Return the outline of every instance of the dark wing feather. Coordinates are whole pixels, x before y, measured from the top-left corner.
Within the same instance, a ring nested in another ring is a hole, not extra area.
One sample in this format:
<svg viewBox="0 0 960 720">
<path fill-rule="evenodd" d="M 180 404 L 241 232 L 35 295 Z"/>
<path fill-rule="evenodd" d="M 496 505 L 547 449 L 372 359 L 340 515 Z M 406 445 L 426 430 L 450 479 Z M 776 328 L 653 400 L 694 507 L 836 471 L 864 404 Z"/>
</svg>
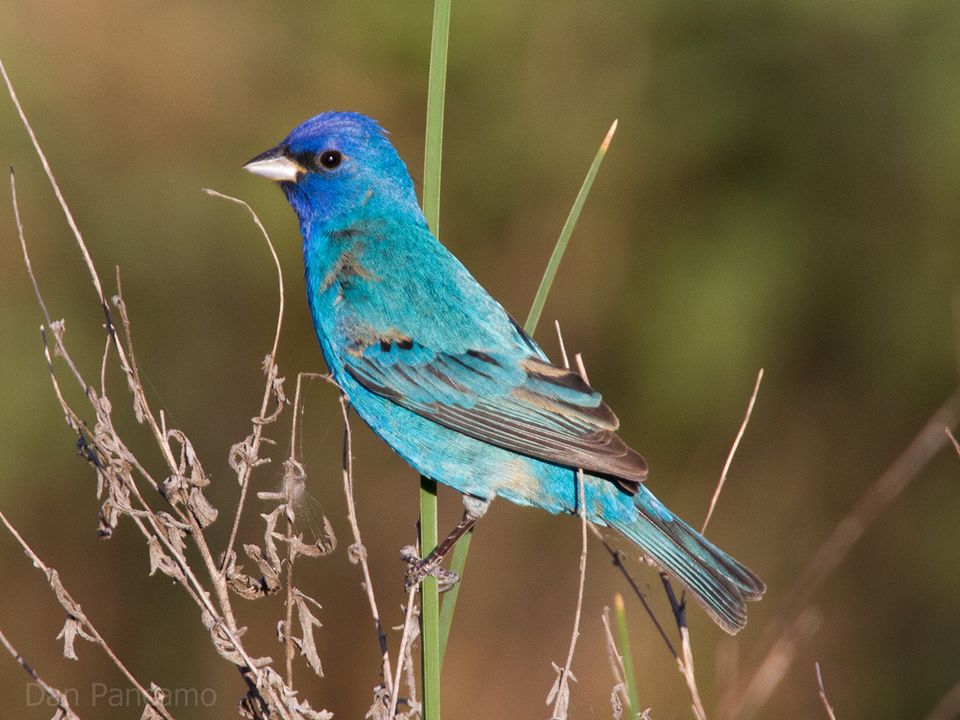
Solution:
<svg viewBox="0 0 960 720">
<path fill-rule="evenodd" d="M 645 458 L 625 444 L 615 433 L 620 421 L 597 393 L 577 374 L 533 356 L 506 355 L 482 350 L 468 350 L 462 354 L 437 353 L 405 338 L 402 343 L 385 340 L 344 355 L 346 370 L 366 389 L 435 422 L 479 440 L 532 457 L 606 476 L 624 491 L 633 493 L 648 474 Z"/>
</svg>

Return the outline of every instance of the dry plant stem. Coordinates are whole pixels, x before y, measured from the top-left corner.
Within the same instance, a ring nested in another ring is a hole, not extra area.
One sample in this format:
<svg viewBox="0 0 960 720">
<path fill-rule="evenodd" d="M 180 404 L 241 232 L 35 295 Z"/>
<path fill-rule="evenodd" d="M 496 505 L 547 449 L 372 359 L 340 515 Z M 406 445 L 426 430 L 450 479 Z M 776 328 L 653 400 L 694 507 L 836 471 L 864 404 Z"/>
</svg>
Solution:
<svg viewBox="0 0 960 720">
<path fill-rule="evenodd" d="M 7 87 L 9 95 L 16 109 L 22 124 L 27 132 L 36 153 L 42 165 L 70 228 L 77 242 L 97 293 L 108 324 L 111 324 L 110 314 L 100 280 L 79 229 L 65 200 L 46 157 L 27 118 L 16 94 L 3 62 L 0 60 L 0 72 Z"/>
<path fill-rule="evenodd" d="M 181 585 L 186 589 L 194 601 L 203 607 L 216 619 L 220 615 L 211 603 L 201 583 L 196 577 L 182 555 L 169 541 L 165 532 L 158 526 L 154 512 L 142 497 L 136 484 L 129 478 L 125 478 L 125 485 L 144 510 L 131 516 L 144 536 L 158 538 L 168 552 L 176 561 L 179 568 L 190 582 L 181 581 Z M 107 425 L 123 456 L 155 490 L 160 490 L 157 482 L 122 442 L 113 429 L 110 417 L 104 413 L 99 398 L 82 376 L 67 349 L 63 344 L 59 333 L 54 333 L 55 346 L 54 352 L 64 359 L 78 383 L 84 390 L 93 407 L 97 409 L 99 420 Z M 45 329 L 41 328 L 44 347 L 44 353 L 57 399 L 70 425 L 81 435 L 91 435 L 84 422 L 79 418 L 66 401 L 55 372 Z M 11 189 L 15 216 L 25 264 L 46 321 L 46 327 L 52 327 L 53 323 L 44 301 L 30 261 L 17 201 L 15 178 L 11 172 Z M 109 342 L 115 347 L 120 347 L 115 334 L 111 332 Z M 173 510 L 184 520 L 184 515 L 177 506 Z M 150 525 L 149 531 L 143 523 L 144 518 Z"/>
<path fill-rule="evenodd" d="M 579 561 L 579 572 L 578 589 L 575 618 L 567 656 L 560 675 L 552 713 L 555 718 L 566 718 L 568 714 L 569 694 L 569 682 L 573 658 L 580 633 L 587 554 L 587 530 L 588 522 L 585 509 L 585 494 L 583 470 L 578 468 L 575 476 L 577 488 L 578 510 L 581 527 L 581 551 Z M 565 368 L 570 368 L 558 321 L 555 324 Z M 579 373 L 584 382 L 589 382 L 581 354 L 576 354 L 575 359 Z"/>
<path fill-rule="evenodd" d="M 148 508 L 140 495 L 135 483 L 126 480 L 125 485 L 146 510 L 134 511 L 131 517 L 145 538 L 157 537 L 177 563 L 184 576 L 180 581 L 181 585 L 195 602 L 216 617 L 218 617 L 216 609 L 210 602 L 199 581 L 193 574 L 183 555 L 172 545 L 156 524 L 156 519 L 152 510 Z M 57 398 L 71 425 L 79 432 L 83 426 L 83 422 L 66 402 L 56 375 L 53 370 L 53 362 L 46 339 L 46 332 L 42 331 L 44 342 L 44 354 L 50 371 L 52 384 Z M 66 351 L 62 344 L 58 344 L 58 354 L 66 356 Z M 149 477 L 137 463 L 137 470 Z M 145 519 L 150 525 L 149 530 L 144 523 Z M 131 453 L 127 459 L 134 458 Z"/>
<path fill-rule="evenodd" d="M 700 697 L 695 674 L 694 662 L 688 626 L 684 623 L 680 630 L 683 662 L 678 665 L 687 685 L 691 698 L 693 713 L 698 720 L 706 720 L 707 716 Z"/>
<path fill-rule="evenodd" d="M 568 715 L 569 693 L 568 687 L 572 663 L 579 636 L 584 592 L 587 549 L 587 527 L 588 523 L 585 512 L 585 500 L 583 470 L 578 468 L 576 474 L 576 479 L 578 494 L 579 515 L 581 522 L 581 550 L 579 564 L 579 572 L 578 591 L 574 624 L 567 656 L 559 678 L 552 713 L 553 718 L 566 719 Z"/>
<path fill-rule="evenodd" d="M 249 454 L 251 458 L 258 458 L 262 438 L 263 420 L 267 415 L 270 399 L 274 392 L 274 381 L 277 376 L 276 357 L 283 320 L 285 295 L 282 270 L 277 253 L 270 237 L 255 211 L 244 201 L 205 187 L 206 194 L 238 204 L 247 210 L 266 241 L 277 270 L 279 298 L 277 322 L 273 344 L 265 364 L 267 377 L 259 415 L 254 421 Z M 241 490 L 229 538 L 221 563 L 220 574 L 224 574 L 235 543 L 241 516 L 248 490 L 251 473 L 257 462 L 244 462 L 238 477 Z"/>
<path fill-rule="evenodd" d="M 681 641 L 681 655 L 676 658 L 679 670 L 684 679 L 691 697 L 693 714 L 699 720 L 706 720 L 706 714 L 699 691 L 696 679 L 691 640 L 685 612 L 686 607 L 684 590 L 678 602 L 668 576 L 661 572 L 661 579 L 670 604 Z M 724 486 L 735 455 L 749 423 L 761 384 L 764 371 L 760 368 L 744 416 L 726 459 L 701 528 L 701 535 L 705 533 Z"/>
<path fill-rule="evenodd" d="M 678 668 L 686 683 L 691 697 L 693 714 L 699 720 L 706 720 L 706 714 L 700 697 L 696 679 L 691 642 L 685 614 L 686 606 L 682 597 L 678 600 L 668 576 L 664 572 L 660 572 L 660 578 L 670 605 L 681 641 L 681 655 L 676 657 Z"/>
<path fill-rule="evenodd" d="M 837 720 L 834 711 L 825 691 L 821 670 L 819 662 L 815 662 L 815 666 L 818 688 L 818 693 L 826 713 L 829 720 Z"/>
<path fill-rule="evenodd" d="M 293 672 L 294 644 L 292 631 L 293 615 L 293 564 L 295 556 L 292 540 L 293 528 L 290 520 L 289 507 L 293 500 L 291 488 L 285 486 L 286 502 L 288 507 L 286 532 L 288 553 L 286 573 L 286 588 L 284 634 L 286 683 L 289 687 L 293 687 Z M 300 400 L 303 373 L 299 373 L 297 379 L 293 407 L 293 414 L 291 424 L 290 459 L 294 459 L 296 446 L 297 420 L 299 416 Z"/>
<path fill-rule="evenodd" d="M 285 622 L 284 628 L 285 650 L 285 660 L 286 682 L 289 687 L 293 687 L 293 669 L 294 647 L 292 630 L 293 616 L 293 567 L 295 556 L 292 540 L 293 530 L 292 522 L 288 518 L 286 529 L 288 552 L 286 575 Z"/>
<path fill-rule="evenodd" d="M 188 512 L 193 537 L 209 570 L 223 615 L 212 603 L 207 592 L 178 549 L 170 541 L 158 523 L 156 514 L 146 503 L 132 478 L 125 475 L 123 484 L 144 510 L 130 509 L 130 516 L 145 537 L 158 540 L 183 574 L 178 580 L 194 601 L 209 614 L 214 627 L 219 627 L 245 665 L 240 670 L 251 675 L 258 689 L 265 689 L 274 704 L 280 708 L 283 717 L 291 717 L 285 711 L 282 699 L 271 685 L 264 685 L 260 671 L 240 644 L 225 582 L 218 572 L 195 517 Z M 166 429 L 159 426 L 146 400 L 135 361 L 129 360 L 124 348 L 120 342 L 102 291 L 102 285 L 81 237 L 75 230 L 75 236 L 91 276 L 107 320 L 106 325 L 109 340 L 117 352 L 120 365 L 128 379 L 128 387 L 154 435 L 157 445 L 171 470 L 176 473 L 176 463 L 167 439 Z M 44 352 L 57 398 L 68 422 L 85 443 L 93 434 L 65 401 L 54 371 L 45 327 L 55 327 L 42 297 L 30 262 L 17 203 L 14 175 L 11 171 L 11 187 L 19 234 L 25 262 L 47 325 L 40 330 L 44 340 Z M 99 421 L 105 425 L 123 458 L 155 489 L 160 489 L 158 484 L 120 439 L 113 427 L 109 413 L 93 388 L 85 381 L 64 345 L 59 332 L 54 332 L 55 352 L 62 357 L 95 410 Z M 47 172 L 50 181 L 72 228 L 76 228 L 47 162 L 17 101 L 1 62 L 0 69 L 23 121 Z M 124 321 L 128 344 L 130 330 L 121 299 L 116 299 Z M 171 506 L 182 521 L 185 516 L 180 507 Z M 101 368 L 101 385 L 106 381 Z M 149 531 L 144 524 L 144 519 L 150 526 Z"/>
<path fill-rule="evenodd" d="M 301 704 L 271 669 L 266 673 L 259 668 L 270 659 L 252 660 L 239 641 L 240 632 L 234 618 L 226 581 L 206 542 L 197 509 L 188 502 L 182 504 L 168 497 L 173 515 L 165 518 L 149 507 L 139 491 L 134 472 L 158 491 L 162 489 L 121 439 L 112 423 L 111 405 L 104 391 L 101 395 L 85 380 L 64 346 L 62 324 L 53 322 L 42 297 L 30 262 L 16 200 L 15 182 L 11 171 L 11 187 L 24 259 L 46 322 L 41 331 L 52 384 L 68 425 L 76 432 L 85 458 L 98 468 L 98 480 L 121 487 L 126 495 L 112 505 L 113 512 L 130 517 L 147 540 L 161 547 L 177 572 L 171 574 L 204 613 L 204 622 L 219 652 L 236 664 L 249 689 L 248 700 L 257 706 L 251 711 L 280 718 L 302 717 L 309 707 Z M 171 442 L 179 442 L 181 456 L 193 452 L 183 435 L 174 429 L 168 432 L 162 411 L 158 422 L 146 399 L 132 347 L 130 326 L 121 295 L 112 299 L 120 313 L 127 346 L 121 342 L 95 266 L 44 154 L 14 92 L 5 68 L 0 62 L 0 72 L 77 243 L 106 319 L 107 345 L 100 367 L 100 389 L 105 391 L 109 347 L 116 349 L 118 364 L 125 375 L 138 421 L 148 426 L 173 478 L 179 478 L 180 469 Z M 53 331 L 54 352 L 61 356 L 88 399 L 96 415 L 97 423 L 93 431 L 66 402 L 57 379 L 47 338 L 47 328 Z M 217 601 L 216 605 L 187 562 L 182 551 L 168 536 L 166 528 L 172 520 L 192 537 L 207 569 Z M 273 352 L 268 358 L 268 387 L 282 400 L 273 356 L 276 350 L 276 337 Z M 255 433 L 258 425 L 270 422 L 280 413 L 280 405 L 272 417 L 254 418 Z M 201 480 L 209 482 L 197 465 Z M 100 466 L 102 459 L 110 461 L 110 466 Z M 127 495 L 140 507 L 130 505 Z M 261 463 L 254 458 L 250 465 Z"/>
<path fill-rule="evenodd" d="M 578 501 L 578 513 L 581 523 L 581 551 L 579 561 L 579 572 L 578 589 L 575 618 L 566 660 L 557 681 L 556 692 L 548 694 L 547 705 L 552 695 L 554 700 L 552 715 L 555 718 L 565 719 L 568 714 L 569 698 L 569 682 L 573 658 L 580 632 L 580 628 L 585 580 L 587 548 L 587 529 L 588 521 L 586 517 L 584 479 L 582 469 L 577 469 L 575 476 Z M 569 370 L 570 366 L 559 323 L 555 320 L 555 326 L 564 367 Z M 589 382 L 582 358 L 578 353 L 576 360 L 579 373 L 585 382 Z"/>
<path fill-rule="evenodd" d="M 846 556 L 868 527 L 888 504 L 898 497 L 911 481 L 945 445 L 946 439 L 942 429 L 955 427 L 960 420 L 960 390 L 957 390 L 936 412 L 898 458 L 893 463 L 858 500 L 850 512 L 834 529 L 833 533 L 821 546 L 797 582 L 793 594 L 795 606 L 804 603 L 820 586 Z"/>
<path fill-rule="evenodd" d="M 392 675 L 386 637 L 383 629 L 367 560 L 366 549 L 362 542 L 357 518 L 353 490 L 352 467 L 352 436 L 350 428 L 348 398 L 341 391 L 340 402 L 344 424 L 343 475 L 344 489 L 347 501 L 348 519 L 353 533 L 355 554 L 363 573 L 364 580 L 362 584 L 366 593 L 377 635 L 381 653 L 381 672 L 385 687 L 393 687 Z"/>
<path fill-rule="evenodd" d="M 80 623 L 83 629 L 102 649 L 111 661 L 150 706 L 154 708 L 163 718 L 174 720 L 164 706 L 156 701 L 153 697 L 137 680 L 117 656 L 60 581 L 57 572 L 44 564 L 1 511 L 0 520 L 21 546 L 34 565 L 44 573 L 51 588 L 67 614 Z"/>
<path fill-rule="evenodd" d="M 81 233 L 67 204 L 45 155 L 19 101 L 2 61 L 0 61 L 0 70 L 12 101 L 42 165 L 70 229 L 80 250 L 104 314 L 108 333 L 113 340 L 122 367 L 128 377 L 137 381 L 132 388 L 142 408 L 143 413 L 172 472 L 176 473 L 177 465 L 167 439 L 161 432 L 144 396 L 136 369 L 129 361 L 122 345 L 116 336 L 115 328 L 100 278 Z M 225 582 L 213 582 L 223 614 L 231 633 L 235 633 L 237 628 L 229 601 Z M 206 563 L 209 556 L 204 537 L 200 534 L 194 538 Z M 93 400 L 94 390 L 81 378 L 74 365 L 72 370 L 81 382 L 89 398 Z"/>
<path fill-rule="evenodd" d="M 175 475 L 179 473 L 178 465 L 173 453 L 166 428 L 158 424 L 146 398 L 135 357 L 132 342 L 131 325 L 118 284 L 117 306 L 120 314 L 127 354 L 120 356 L 121 366 L 131 381 L 130 384 L 143 415 L 152 431 L 157 445 L 166 459 L 170 472 Z M 193 512 L 188 510 L 181 512 L 179 508 L 175 508 L 182 519 L 190 525 L 191 535 L 205 565 L 218 600 L 219 608 L 228 629 L 235 639 L 238 630 L 225 578 L 221 575 L 210 550 L 201 526 Z M 135 493 L 142 504 L 146 505 L 133 482 L 130 489 Z M 207 595 L 198 581 L 198 591 L 202 596 Z M 154 531 L 161 535 L 166 535 L 156 526 Z M 237 650 L 243 655 L 243 649 L 236 642 Z M 116 347 L 123 348 L 122 344 L 117 337 Z"/>
<path fill-rule="evenodd" d="M 623 659 L 617 648 L 610 625 L 609 607 L 604 607 L 602 615 L 602 622 L 604 627 L 605 641 L 608 659 L 615 682 L 614 690 L 614 694 L 619 696 L 622 707 L 629 707 L 629 699 L 626 688 L 625 677 L 625 671 L 623 663 Z"/>
<path fill-rule="evenodd" d="M 664 589 L 670 603 L 681 642 L 681 655 L 675 656 L 680 672 L 684 679 L 691 697 L 693 713 L 698 720 L 706 720 L 706 714 L 699 691 L 696 679 L 691 640 L 685 612 L 686 606 L 684 590 L 678 602 L 669 577 L 661 571 L 660 575 Z M 744 416 L 726 459 L 701 529 L 701 535 L 705 533 L 723 488 L 735 455 L 749 423 L 763 377 L 763 368 L 758 373 Z"/>
<path fill-rule="evenodd" d="M 960 444 L 949 427 L 945 427 L 944 430 L 946 435 L 950 441 L 959 457 L 960 455 Z"/>
<path fill-rule="evenodd" d="M 612 563 L 621 573 L 644 608 L 646 613 L 657 630 L 666 647 L 675 660 L 679 661 L 679 656 L 665 631 L 636 581 L 630 574 L 623 562 L 623 557 L 621 552 L 612 547 L 606 539 L 594 525 L 590 524 L 589 529 L 602 544 L 610 555 Z"/>
<path fill-rule="evenodd" d="M 955 428 L 960 420 L 960 389 L 957 389 L 930 418 L 905 449 L 859 498 L 846 516 L 835 527 L 830 535 L 821 545 L 787 596 L 791 598 L 790 606 L 778 626 L 779 630 L 753 675 L 723 703 L 729 716 L 748 720 L 771 695 L 784 676 L 784 672 L 768 675 L 768 682 L 761 682 L 762 676 L 776 660 L 775 654 L 780 651 L 802 615 L 809 610 L 808 601 L 846 557 L 868 528 L 891 502 L 896 499 L 917 475 L 948 442 L 944 428 Z"/>
<path fill-rule="evenodd" d="M 700 531 L 704 535 L 725 482 L 734 457 L 750 419 L 762 381 L 764 371 L 762 367 L 758 372 L 756 380 L 747 408 L 745 415 L 727 457 L 716 488 L 710 502 L 709 508 Z"/>
<path fill-rule="evenodd" d="M 0 642 L 8 651 L 22 668 L 55 704 L 58 711 L 57 717 L 66 720 L 79 720 L 79 716 L 71 708 L 67 697 L 63 692 L 45 682 L 33 668 L 8 640 L 1 630 L 0 633 Z"/>
<path fill-rule="evenodd" d="M 388 718 L 394 718 L 397 710 L 403 666 L 407 654 L 408 646 L 413 630 L 414 604 L 415 596 L 418 591 L 418 586 L 412 586 L 408 593 L 406 610 L 400 646 L 398 652 L 396 671 L 394 675 L 391 691 Z"/>
<path fill-rule="evenodd" d="M 554 323 L 555 331 L 557 336 L 558 344 L 564 368 L 569 369 L 569 362 L 560 326 L 559 321 L 555 320 Z"/>
<path fill-rule="evenodd" d="M 293 661 L 295 653 L 294 640 L 292 631 L 294 600 L 293 567 L 296 554 L 292 540 L 293 532 L 293 524 L 290 509 L 294 504 L 293 488 L 288 486 L 285 489 L 287 508 L 287 517 L 286 532 L 288 555 L 286 575 L 285 622 L 284 629 L 286 682 L 289 687 L 293 687 Z M 300 372 L 297 377 L 292 412 L 289 461 L 295 461 L 297 442 L 298 421 L 300 417 L 301 404 L 300 400 L 303 379 L 328 379 L 320 373 Z M 272 352 L 276 353 L 276 342 Z"/>
</svg>

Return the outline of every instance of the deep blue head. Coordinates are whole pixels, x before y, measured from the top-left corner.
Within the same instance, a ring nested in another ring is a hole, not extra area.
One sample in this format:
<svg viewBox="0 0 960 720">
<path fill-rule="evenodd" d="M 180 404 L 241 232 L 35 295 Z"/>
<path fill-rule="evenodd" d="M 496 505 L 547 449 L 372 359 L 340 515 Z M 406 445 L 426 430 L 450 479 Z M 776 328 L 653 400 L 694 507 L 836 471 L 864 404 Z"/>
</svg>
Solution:
<svg viewBox="0 0 960 720">
<path fill-rule="evenodd" d="M 325 223 L 345 214 L 365 211 L 382 212 L 388 209 L 392 212 L 411 213 L 418 219 L 420 212 L 413 184 L 406 167 L 387 138 L 384 130 L 371 118 L 357 113 L 332 111 L 320 114 L 299 125 L 278 145 L 252 159 L 244 166 L 248 171 L 278 182 L 296 213 L 305 232 L 316 223 Z"/>
</svg>

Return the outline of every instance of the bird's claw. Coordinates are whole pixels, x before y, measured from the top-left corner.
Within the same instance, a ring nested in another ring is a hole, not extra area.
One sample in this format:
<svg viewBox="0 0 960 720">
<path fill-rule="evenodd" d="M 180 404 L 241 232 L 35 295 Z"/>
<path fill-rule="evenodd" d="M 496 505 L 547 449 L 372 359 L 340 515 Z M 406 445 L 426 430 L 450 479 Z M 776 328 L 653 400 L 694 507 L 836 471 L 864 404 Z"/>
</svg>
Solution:
<svg viewBox="0 0 960 720">
<path fill-rule="evenodd" d="M 428 576 L 435 577 L 438 581 L 438 588 L 440 592 L 445 592 L 455 586 L 459 580 L 459 575 L 455 572 L 446 569 L 440 564 L 441 560 L 437 558 L 429 557 L 421 559 L 413 546 L 407 546 L 401 550 L 401 559 L 407 563 L 408 567 L 404 582 L 405 591 L 409 592 L 413 588 L 417 586 Z"/>
</svg>

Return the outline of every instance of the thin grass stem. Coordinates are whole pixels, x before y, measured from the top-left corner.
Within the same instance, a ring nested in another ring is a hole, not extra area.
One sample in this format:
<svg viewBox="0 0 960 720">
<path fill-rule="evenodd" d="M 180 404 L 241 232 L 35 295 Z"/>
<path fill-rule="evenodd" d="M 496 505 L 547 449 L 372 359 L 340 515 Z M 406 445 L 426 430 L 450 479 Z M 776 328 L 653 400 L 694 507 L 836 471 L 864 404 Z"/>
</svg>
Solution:
<svg viewBox="0 0 960 720">
<path fill-rule="evenodd" d="M 428 89 L 424 166 L 423 209 L 429 226 L 435 236 L 439 237 L 439 217 L 443 124 L 451 4 L 451 0 L 436 0 L 434 10 Z M 440 720 L 440 663 L 439 594 L 436 578 L 427 576 L 421 584 L 421 596 L 423 703 L 424 720 Z M 421 476 L 420 501 L 420 543 L 421 557 L 426 557 L 437 546 L 437 488 L 434 480 Z"/>
<path fill-rule="evenodd" d="M 591 188 L 617 128 L 618 121 L 614 120 L 596 154 L 565 222 L 541 280 L 524 328 L 529 334 L 533 334 L 539 322 L 545 304 L 560 264 Z"/>
</svg>

